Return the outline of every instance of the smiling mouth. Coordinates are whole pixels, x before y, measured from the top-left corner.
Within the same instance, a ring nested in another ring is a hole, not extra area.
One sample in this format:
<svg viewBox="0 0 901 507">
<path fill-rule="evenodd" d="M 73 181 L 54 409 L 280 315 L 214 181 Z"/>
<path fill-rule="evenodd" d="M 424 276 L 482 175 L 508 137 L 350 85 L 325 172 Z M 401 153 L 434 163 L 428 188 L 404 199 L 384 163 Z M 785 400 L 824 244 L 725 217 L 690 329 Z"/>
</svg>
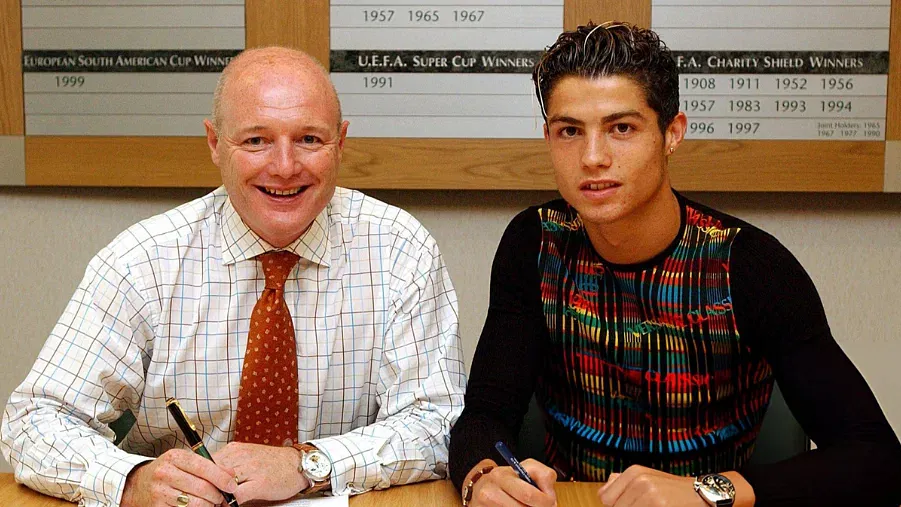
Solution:
<svg viewBox="0 0 901 507">
<path fill-rule="evenodd" d="M 290 197 L 298 194 L 303 191 L 307 187 L 298 187 L 290 189 L 279 189 L 264 187 L 258 187 L 265 193 L 270 196 L 283 197 Z"/>
<path fill-rule="evenodd" d="M 611 182 L 609 183 L 594 183 L 588 184 L 583 187 L 584 189 L 597 191 L 598 190 L 602 190 L 614 187 L 619 185 Z"/>
</svg>

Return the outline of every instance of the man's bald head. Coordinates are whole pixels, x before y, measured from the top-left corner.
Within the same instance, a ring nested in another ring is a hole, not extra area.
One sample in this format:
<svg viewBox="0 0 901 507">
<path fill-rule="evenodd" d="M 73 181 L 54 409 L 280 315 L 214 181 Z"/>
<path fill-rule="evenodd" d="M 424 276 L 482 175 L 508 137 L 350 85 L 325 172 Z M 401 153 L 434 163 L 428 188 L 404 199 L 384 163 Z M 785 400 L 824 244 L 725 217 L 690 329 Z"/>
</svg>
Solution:
<svg viewBox="0 0 901 507">
<path fill-rule="evenodd" d="M 308 74 L 311 79 L 320 79 L 326 83 L 335 104 L 338 125 L 340 125 L 342 116 L 340 102 L 333 84 L 328 76 L 328 72 L 319 61 L 302 51 L 284 47 L 273 46 L 249 49 L 242 52 L 230 61 L 220 75 L 214 92 L 212 114 L 212 124 L 218 132 L 221 128 L 223 116 L 225 91 L 231 82 L 236 78 L 250 72 L 259 73 L 265 73 L 266 69 L 286 65 Z"/>
</svg>

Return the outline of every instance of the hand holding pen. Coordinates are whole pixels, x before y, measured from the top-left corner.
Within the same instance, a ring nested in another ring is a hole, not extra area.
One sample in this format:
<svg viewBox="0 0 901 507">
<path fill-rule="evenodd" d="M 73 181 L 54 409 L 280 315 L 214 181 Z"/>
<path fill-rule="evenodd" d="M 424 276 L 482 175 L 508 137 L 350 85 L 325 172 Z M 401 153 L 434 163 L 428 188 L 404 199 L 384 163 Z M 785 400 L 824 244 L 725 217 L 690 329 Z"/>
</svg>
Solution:
<svg viewBox="0 0 901 507">
<path fill-rule="evenodd" d="M 533 480 L 522 466 L 518 460 L 504 443 L 503 441 L 498 441 L 495 445 L 496 450 L 500 453 L 506 462 L 516 471 L 520 478 L 532 486 L 538 488 L 537 484 Z"/>
<path fill-rule="evenodd" d="M 520 463 L 503 442 L 498 442 L 495 447 L 504 459 L 488 472 L 481 475 L 473 488 L 471 500 L 467 504 L 472 507 L 501 507 L 525 505 L 531 507 L 553 507 L 557 504 L 554 486 L 557 476 L 554 470 L 535 460 L 528 459 Z M 485 459 L 474 467 L 473 470 L 482 470 L 495 464 L 495 460 Z M 474 474 L 470 472 L 464 482 L 464 487 Z"/>
<path fill-rule="evenodd" d="M 160 507 L 210 505 L 220 506 L 226 499 L 221 492 L 234 493 L 239 487 L 231 470 L 220 466 L 190 450 L 179 448 L 172 448 L 154 459 L 138 464 L 127 475 L 120 503 L 121 507 Z"/>
<path fill-rule="evenodd" d="M 168 398 L 166 402 L 167 408 L 175 421 L 185 436 L 192 451 L 213 463 L 213 459 L 203 443 L 201 438 L 196 429 L 182 409 L 176 398 Z M 233 495 L 227 492 L 220 491 L 228 507 L 239 507 L 238 503 Z M 178 506 L 182 504 L 187 505 L 188 501 L 184 500 L 189 496 L 183 493 L 177 497 Z"/>
</svg>

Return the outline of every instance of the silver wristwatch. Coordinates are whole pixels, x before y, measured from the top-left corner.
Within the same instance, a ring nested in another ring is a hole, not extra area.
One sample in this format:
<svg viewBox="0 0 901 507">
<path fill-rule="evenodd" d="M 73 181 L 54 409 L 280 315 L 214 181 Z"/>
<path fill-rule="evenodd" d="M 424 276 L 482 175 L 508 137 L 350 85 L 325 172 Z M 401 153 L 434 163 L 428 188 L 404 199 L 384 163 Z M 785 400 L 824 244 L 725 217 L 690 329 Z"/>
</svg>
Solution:
<svg viewBox="0 0 901 507">
<path fill-rule="evenodd" d="M 309 480 L 310 484 L 306 489 L 300 492 L 302 494 L 309 494 L 318 492 L 328 488 L 330 485 L 330 478 L 332 470 L 332 464 L 327 455 L 311 444 L 301 443 L 303 444 L 294 444 L 295 449 L 299 450 L 301 454 L 300 467 L 300 472 Z"/>
<path fill-rule="evenodd" d="M 719 474 L 705 474 L 696 478 L 693 485 L 694 489 L 708 505 L 720 507 L 730 507 L 734 505 L 735 491 L 734 486 L 730 480 L 724 476 Z"/>
</svg>

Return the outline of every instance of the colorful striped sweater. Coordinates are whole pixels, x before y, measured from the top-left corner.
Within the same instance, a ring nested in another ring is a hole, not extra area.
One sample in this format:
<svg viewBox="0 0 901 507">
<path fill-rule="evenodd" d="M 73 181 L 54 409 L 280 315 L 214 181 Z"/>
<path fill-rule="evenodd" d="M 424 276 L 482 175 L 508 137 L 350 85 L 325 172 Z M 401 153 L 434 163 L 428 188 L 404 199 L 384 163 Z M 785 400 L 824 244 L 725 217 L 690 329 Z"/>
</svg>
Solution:
<svg viewBox="0 0 901 507">
<path fill-rule="evenodd" d="M 741 468 L 750 456 L 771 394 L 774 375 L 763 357 L 753 354 L 741 338 L 734 319 L 730 282 L 730 249 L 740 227 L 724 227 L 719 220 L 688 205 L 682 230 L 664 259 L 637 267 L 611 265 L 598 258 L 575 210 L 538 209 L 542 231 L 538 265 L 542 304 L 551 343 L 547 366 L 538 383 L 537 398 L 548 417 L 547 461 L 567 476 L 599 481 L 635 463 L 683 476 Z"/>
<path fill-rule="evenodd" d="M 548 428 L 546 459 L 569 479 L 600 480 L 635 463 L 681 475 L 738 470 L 753 487 L 758 507 L 856 505 L 897 507 L 901 502 L 901 489 L 890 487 L 901 474 L 901 446 L 866 382 L 832 337 L 815 285 L 794 256 L 772 236 L 736 218 L 678 196 L 682 212 L 680 231 L 665 251 L 642 264 L 625 266 L 608 263 L 594 252 L 576 212 L 562 199 L 524 210 L 511 221 L 502 238 L 493 262 L 488 313 L 471 366 L 464 411 L 450 434 L 450 476 L 459 489 L 467 473 L 484 458 L 499 460 L 493 444 L 501 439 L 515 446 L 531 397 L 537 397 Z M 775 379 L 791 410 L 819 449 L 786 461 L 766 465 L 748 463 Z"/>
</svg>

